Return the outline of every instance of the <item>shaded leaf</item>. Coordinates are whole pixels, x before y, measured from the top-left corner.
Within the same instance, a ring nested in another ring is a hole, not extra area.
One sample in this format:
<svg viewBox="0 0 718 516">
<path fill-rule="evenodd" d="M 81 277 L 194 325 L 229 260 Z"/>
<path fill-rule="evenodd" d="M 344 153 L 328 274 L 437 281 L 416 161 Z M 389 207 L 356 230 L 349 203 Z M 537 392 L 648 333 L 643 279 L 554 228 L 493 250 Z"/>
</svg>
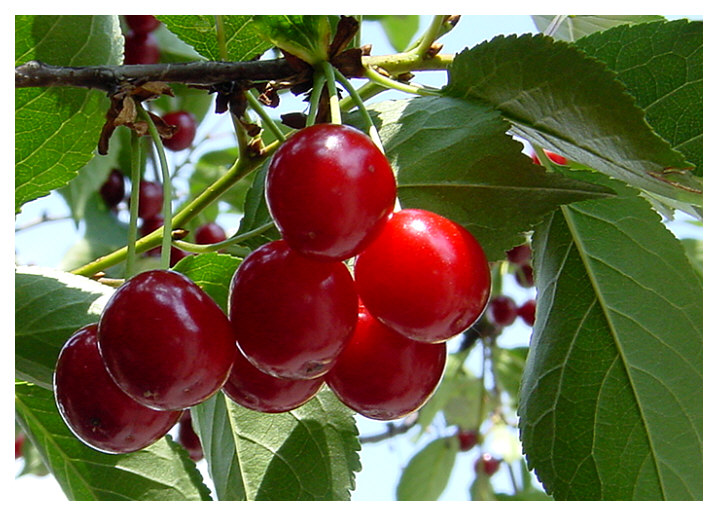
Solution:
<svg viewBox="0 0 718 516">
<path fill-rule="evenodd" d="M 180 261 L 172 270 L 182 273 L 198 285 L 227 313 L 229 288 L 231 278 L 240 263 L 241 259 L 232 255 L 213 252 L 189 256 Z"/>
</svg>

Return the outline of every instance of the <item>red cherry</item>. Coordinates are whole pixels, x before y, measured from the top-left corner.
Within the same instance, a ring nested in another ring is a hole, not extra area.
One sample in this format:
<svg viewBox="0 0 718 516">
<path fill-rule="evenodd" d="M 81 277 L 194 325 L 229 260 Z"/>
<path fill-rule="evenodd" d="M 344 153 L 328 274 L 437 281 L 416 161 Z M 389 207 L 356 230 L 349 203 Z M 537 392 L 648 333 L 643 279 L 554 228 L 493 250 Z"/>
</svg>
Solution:
<svg viewBox="0 0 718 516">
<path fill-rule="evenodd" d="M 145 236 L 149 234 L 153 231 L 163 226 L 163 218 L 159 215 L 154 215 L 154 216 L 144 219 L 140 228 L 140 235 Z M 173 245 L 170 250 L 170 266 L 172 267 L 185 257 L 194 254 L 175 247 Z M 161 246 L 159 246 L 149 250 L 144 253 L 148 256 L 154 256 L 159 257 L 161 254 Z"/>
<path fill-rule="evenodd" d="M 252 410 L 267 413 L 277 413 L 289 411 L 302 405 L 316 394 L 324 382 L 323 377 L 305 380 L 304 379 L 294 380 L 274 377 L 261 371 L 251 364 L 243 354 L 238 351 L 231 373 L 223 389 L 224 394 L 237 403 Z"/>
<path fill-rule="evenodd" d="M 305 379 L 314 378 L 326 373 L 350 338 L 356 324 L 358 302 L 353 280 L 346 266 L 341 262 L 322 262 L 309 259 L 295 252 L 281 239 L 263 245 L 254 251 L 240 264 L 231 281 L 229 299 L 229 314 L 239 346 L 251 363 L 267 374 L 288 379 Z"/>
<path fill-rule="evenodd" d="M 209 222 L 198 227 L 195 232 L 195 243 L 204 245 L 218 243 L 223 241 L 227 238 L 224 229 L 220 225 L 215 222 Z"/>
<path fill-rule="evenodd" d="M 15 459 L 17 460 L 23 456 L 23 448 L 25 440 L 25 435 L 22 433 L 18 433 L 15 437 Z"/>
<path fill-rule="evenodd" d="M 510 297 L 503 295 L 499 295 L 492 299 L 489 304 L 488 311 L 488 315 L 494 324 L 505 327 L 512 325 L 517 316 L 517 306 L 514 300 Z"/>
<path fill-rule="evenodd" d="M 498 470 L 501 464 L 501 460 L 492 456 L 492 455 L 488 453 L 484 453 L 475 463 L 475 470 L 477 474 L 485 474 L 488 476 L 493 476 Z"/>
<path fill-rule="evenodd" d="M 110 173 L 100 189 L 100 194 L 108 208 L 113 208 L 119 204 L 123 199 L 125 195 L 125 181 L 124 176 L 121 171 L 117 169 L 113 169 Z"/>
<path fill-rule="evenodd" d="M 555 163 L 561 165 L 567 165 L 567 159 L 559 154 L 546 150 L 543 151 L 549 159 Z M 531 154 L 534 164 L 539 165 L 541 164 L 538 156 L 534 153 Z"/>
<path fill-rule="evenodd" d="M 152 32 L 159 27 L 160 23 L 153 15 L 124 15 L 125 21 L 132 32 L 144 34 Z"/>
<path fill-rule="evenodd" d="M 160 58 L 160 54 L 159 45 L 155 36 L 151 33 L 136 33 L 132 32 L 125 35 L 124 56 L 124 64 L 128 65 L 139 64 L 154 64 L 159 62 Z"/>
<path fill-rule="evenodd" d="M 491 283 L 489 266 L 481 246 L 471 234 L 461 226 L 435 213 L 416 209 L 405 209 L 393 214 L 389 221 L 373 243 L 356 258 L 355 272 L 358 294 L 372 315 L 395 330 L 412 339 L 427 342 L 442 342 L 463 332 L 477 320 L 485 308 L 489 298 Z"/>
<path fill-rule="evenodd" d="M 518 315 L 527 325 L 532 326 L 534 325 L 535 321 L 536 301 L 532 299 L 527 301 L 519 307 L 518 306 L 517 313 Z"/>
<path fill-rule="evenodd" d="M 283 237 L 294 250 L 309 257 L 324 260 L 343 260 L 355 255 L 368 245 L 388 219 L 394 207 L 396 196 L 396 183 L 390 164 L 382 153 L 365 134 L 351 127 L 331 124 L 319 124 L 302 129 L 290 137 L 274 155 L 269 166 L 266 183 L 266 196 L 269 209 Z"/>
<path fill-rule="evenodd" d="M 456 435 L 459 442 L 459 449 L 462 451 L 467 451 L 473 448 L 477 444 L 478 440 L 478 435 L 476 430 L 466 430 L 460 429 Z"/>
<path fill-rule="evenodd" d="M 164 197 L 163 192 L 163 186 L 159 183 L 151 181 L 141 180 L 139 187 L 138 216 L 142 219 L 146 219 L 154 217 L 161 213 L 163 205 L 163 201 Z"/>
<path fill-rule="evenodd" d="M 338 361 L 326 376 L 327 384 L 342 402 L 356 412 L 366 417 L 379 420 L 390 420 L 403 417 L 419 409 L 433 393 L 442 376 L 446 360 L 446 344 L 430 344 L 409 339 L 382 324 L 367 311 L 364 306 L 360 306 L 357 326 L 352 339 L 340 355 Z"/>
<path fill-rule="evenodd" d="M 525 288 L 533 287 L 535 283 L 533 273 L 533 269 L 531 265 L 527 263 L 519 266 L 514 273 L 514 276 L 518 284 Z"/>
<path fill-rule="evenodd" d="M 54 376 L 54 394 L 59 411 L 70 430 L 88 446 L 107 453 L 127 453 L 141 449 L 151 444 L 166 434 L 179 419 L 181 412 L 154 410 L 138 403 L 123 392 L 115 383 L 107 372 L 98 348 L 98 324 L 91 324 L 80 329 L 73 334 L 60 351 Z"/>
<path fill-rule="evenodd" d="M 183 411 L 179 421 L 178 430 L 178 441 L 188 452 L 191 459 L 196 462 L 200 461 L 204 456 L 204 455 L 200 440 L 193 428 L 192 425 L 191 413 L 189 409 Z"/>
<path fill-rule="evenodd" d="M 166 270 L 151 270 L 139 274 L 121 285 L 110 299 L 101 316 L 99 326 L 99 346 L 109 372 L 123 390 L 139 402 L 156 409 L 177 410 L 195 405 L 207 399 L 222 387 L 228 376 L 237 349 L 229 321 L 217 304 L 194 283 L 182 274 Z"/>
<path fill-rule="evenodd" d="M 530 262 L 532 256 L 532 252 L 529 244 L 522 244 L 507 251 L 506 255 L 509 262 L 517 265 L 521 265 L 526 264 Z"/>
<path fill-rule="evenodd" d="M 174 134 L 171 137 L 163 139 L 163 145 L 169 149 L 174 151 L 178 151 L 186 149 L 190 147 L 196 134 L 197 124 L 194 115 L 186 111 L 176 111 L 165 114 L 162 119 L 168 124 L 176 127 Z"/>
</svg>

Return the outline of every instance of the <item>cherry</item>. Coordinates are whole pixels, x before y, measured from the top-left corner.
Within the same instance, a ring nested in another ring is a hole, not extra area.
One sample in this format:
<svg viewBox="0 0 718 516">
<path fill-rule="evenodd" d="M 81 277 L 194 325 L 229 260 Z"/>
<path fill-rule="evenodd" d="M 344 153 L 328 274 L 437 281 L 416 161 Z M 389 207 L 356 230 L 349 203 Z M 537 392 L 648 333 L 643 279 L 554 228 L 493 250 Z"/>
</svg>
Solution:
<svg viewBox="0 0 718 516">
<path fill-rule="evenodd" d="M 193 141 L 196 134 L 197 124 L 194 115 L 186 111 L 174 111 L 164 115 L 163 120 L 169 125 L 176 127 L 174 134 L 171 137 L 163 139 L 163 145 L 169 149 L 175 151 L 183 150 L 189 148 Z"/>
<path fill-rule="evenodd" d="M 414 209 L 405 209 L 394 213 L 374 242 L 356 258 L 355 274 L 358 293 L 370 313 L 388 326 L 412 339 L 427 342 L 442 342 L 463 332 L 477 320 L 485 308 L 489 298 L 491 283 L 490 269 L 481 246 L 467 230 L 450 220 L 429 211 Z"/>
<path fill-rule="evenodd" d="M 159 215 L 155 215 L 143 220 L 140 229 L 140 235 L 145 236 L 157 229 L 163 226 L 164 219 Z M 170 265 L 171 267 L 175 265 L 183 258 L 193 254 L 173 246 L 170 248 Z M 159 257 L 161 254 L 161 245 L 150 250 L 145 253 L 148 256 L 155 256 Z"/>
<path fill-rule="evenodd" d="M 535 282 L 534 283 L 533 269 L 531 265 L 527 263 L 519 266 L 514 273 L 515 279 L 519 285 L 525 288 L 529 288 L 534 286 Z"/>
<path fill-rule="evenodd" d="M 265 373 L 256 368 L 242 353 L 238 351 L 231 373 L 223 389 L 224 393 L 236 403 L 252 410 L 267 413 L 277 413 L 289 411 L 302 405 L 314 396 L 324 383 L 323 377 L 305 380 L 301 378 L 297 380 L 278 378 Z"/>
<path fill-rule="evenodd" d="M 501 464 L 501 460 L 492 456 L 492 455 L 488 453 L 484 453 L 475 463 L 475 470 L 477 474 L 485 474 L 490 477 L 494 475 L 498 470 Z"/>
<path fill-rule="evenodd" d="M 100 188 L 100 194 L 106 205 L 110 208 L 114 208 L 124 199 L 125 193 L 125 181 L 124 176 L 120 170 L 116 169 L 112 169 L 106 180 Z"/>
<path fill-rule="evenodd" d="M 222 242 L 227 238 L 224 229 L 220 225 L 215 222 L 208 222 L 196 228 L 195 235 L 195 242 L 198 244 L 212 244 Z"/>
<path fill-rule="evenodd" d="M 561 165 L 567 165 L 567 160 L 565 157 L 553 152 L 546 150 L 543 151 L 549 159 L 555 163 Z M 532 159 L 535 164 L 540 165 L 540 160 L 536 154 L 532 153 Z"/>
<path fill-rule="evenodd" d="M 204 456 L 204 455 L 200 440 L 192 426 L 191 410 L 185 409 L 182 413 L 179 420 L 178 431 L 178 441 L 188 452 L 191 459 L 196 462 L 200 461 Z"/>
<path fill-rule="evenodd" d="M 326 376 L 327 384 L 341 401 L 350 408 L 363 416 L 378 420 L 390 420 L 403 417 L 419 409 L 433 393 L 442 376 L 446 360 L 446 345 L 418 342 L 401 335 L 377 320 L 361 305 L 359 309 L 357 326 L 352 339 L 340 355 L 338 361 Z"/>
<path fill-rule="evenodd" d="M 459 449 L 462 451 L 467 451 L 473 448 L 477 444 L 478 440 L 478 435 L 476 430 L 469 430 L 459 429 L 456 435 L 459 443 Z"/>
<path fill-rule="evenodd" d="M 292 250 L 284 240 L 277 240 L 263 245 L 251 253 L 240 265 L 231 280 L 229 298 L 229 316 L 240 348 L 251 363 L 267 374 L 288 379 L 308 379 L 317 377 L 327 372 L 349 340 L 356 324 L 358 302 L 353 280 L 349 271 L 342 262 L 322 262 L 309 259 Z"/>
<path fill-rule="evenodd" d="M 109 300 L 102 313 L 99 325 L 99 347 L 109 372 L 121 388 L 130 396 L 139 402 L 156 409 L 177 410 L 195 405 L 207 399 L 222 387 L 228 376 L 237 348 L 229 321 L 217 304 L 194 283 L 182 274 L 167 270 L 151 270 L 138 274 L 119 287 Z"/>
<path fill-rule="evenodd" d="M 333 124 L 318 124 L 300 130 L 291 136 L 274 155 L 269 166 L 266 182 L 266 199 L 273 218 L 283 237 L 294 250 L 309 257 L 322 260 L 344 260 L 357 254 L 375 237 L 392 212 L 396 197 L 396 182 L 389 162 L 368 136 L 353 127 Z"/>
<path fill-rule="evenodd" d="M 15 459 L 17 460 L 23 456 L 23 447 L 26 439 L 25 434 L 21 432 L 15 436 Z"/>
<path fill-rule="evenodd" d="M 532 326 L 534 325 L 535 321 L 536 301 L 532 299 L 527 301 L 519 307 L 518 306 L 517 313 L 518 315 L 527 325 Z"/>
<path fill-rule="evenodd" d="M 488 309 L 488 314 L 494 324 L 504 327 L 509 326 L 514 322 L 517 316 L 517 306 L 515 302 L 510 296 L 500 295 L 495 297 L 490 301 Z"/>
<path fill-rule="evenodd" d="M 149 219 L 161 213 L 163 205 L 163 187 L 160 183 L 141 179 L 139 187 L 138 216 L 143 219 Z"/>
<path fill-rule="evenodd" d="M 507 258 L 509 262 L 517 265 L 521 265 L 529 263 L 531 259 L 532 253 L 531 249 L 529 244 L 522 244 L 507 251 Z"/>
<path fill-rule="evenodd" d="M 124 64 L 130 65 L 135 64 L 154 64 L 159 62 L 160 58 L 160 54 L 159 45 L 155 36 L 151 33 L 136 33 L 132 32 L 125 35 L 124 56 Z"/>
<path fill-rule="evenodd" d="M 127 453 L 141 449 L 151 444 L 166 434 L 179 419 L 181 412 L 154 410 L 134 401 L 118 387 L 107 372 L 98 348 L 98 324 L 91 324 L 76 330 L 60 351 L 54 376 L 54 394 L 60 414 L 69 428 L 79 439 L 92 448 L 109 453 Z"/>
<path fill-rule="evenodd" d="M 160 23 L 153 15 L 124 15 L 125 21 L 132 32 L 142 34 L 150 33 L 159 27 Z"/>
</svg>

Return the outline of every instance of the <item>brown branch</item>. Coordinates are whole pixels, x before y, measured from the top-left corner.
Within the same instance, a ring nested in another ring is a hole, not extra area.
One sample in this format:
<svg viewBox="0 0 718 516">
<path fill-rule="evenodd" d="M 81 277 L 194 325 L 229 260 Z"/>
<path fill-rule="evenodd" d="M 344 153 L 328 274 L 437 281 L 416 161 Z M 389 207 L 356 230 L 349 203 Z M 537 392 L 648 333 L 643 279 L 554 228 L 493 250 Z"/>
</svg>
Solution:
<svg viewBox="0 0 718 516">
<path fill-rule="evenodd" d="M 221 83 L 239 81 L 266 81 L 283 79 L 296 75 L 297 71 L 290 66 L 286 59 L 276 59 L 259 61 L 233 62 L 203 61 L 194 62 L 138 65 L 70 67 L 50 65 L 32 60 L 15 68 L 15 88 L 34 87 L 67 86 L 97 89 L 113 93 L 122 83 L 142 83 L 150 81 L 161 81 L 171 83 L 182 83 L 193 86 L 206 87 Z"/>
</svg>

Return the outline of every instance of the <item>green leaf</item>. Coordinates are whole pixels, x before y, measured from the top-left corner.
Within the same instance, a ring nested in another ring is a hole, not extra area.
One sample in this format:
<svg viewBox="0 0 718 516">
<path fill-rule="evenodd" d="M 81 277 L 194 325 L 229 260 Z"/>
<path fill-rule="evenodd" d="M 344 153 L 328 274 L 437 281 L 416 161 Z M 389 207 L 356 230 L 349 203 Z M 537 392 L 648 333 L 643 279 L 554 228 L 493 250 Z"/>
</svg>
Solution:
<svg viewBox="0 0 718 516">
<path fill-rule="evenodd" d="M 19 88 L 15 90 L 15 212 L 19 212 L 24 203 L 49 194 L 52 190 L 66 185 L 92 157 L 105 119 L 104 113 L 109 106 L 104 95 L 97 91 L 78 88 L 53 87 L 49 88 Z M 55 65 L 79 66 L 120 64 L 123 50 L 123 41 L 117 16 L 15 16 L 15 66 L 34 59 Z"/>
<path fill-rule="evenodd" d="M 23 429 L 41 453 L 44 461 L 60 485 L 69 500 L 168 500 L 211 500 L 209 491 L 202 481 L 202 477 L 182 447 L 167 437 L 142 450 L 127 454 L 106 454 L 90 448 L 77 439 L 65 424 L 57 410 L 52 392 L 27 383 L 15 383 L 15 405 L 16 417 Z"/>
<path fill-rule="evenodd" d="M 262 54 L 272 46 L 258 35 L 253 27 L 253 16 L 224 15 L 220 16 L 208 15 L 158 15 L 157 18 L 166 25 L 169 30 L 175 34 L 183 41 L 193 47 L 201 56 L 214 61 L 244 61 L 253 59 Z M 220 46 L 217 34 L 217 21 L 218 17 L 221 21 L 225 45 L 224 51 Z"/>
<path fill-rule="evenodd" d="M 656 15 L 601 15 L 597 16 L 587 15 L 567 15 L 552 34 L 555 39 L 573 42 L 582 37 L 593 33 L 602 31 L 618 25 L 644 23 L 666 19 L 664 17 Z M 545 32 L 557 15 L 534 15 L 532 18 L 536 26 L 540 31 Z"/>
<path fill-rule="evenodd" d="M 645 110 L 646 119 L 655 131 L 696 166 L 692 173 L 702 177 L 703 142 L 703 23 L 685 20 L 621 26 L 583 38 L 576 42 L 576 46 L 588 54 L 601 60 L 613 71 L 635 99 L 638 106 Z"/>
<path fill-rule="evenodd" d="M 689 261 L 698 275 L 702 278 L 703 274 L 703 240 L 688 238 L 680 240 L 684 248 Z"/>
<path fill-rule="evenodd" d="M 404 51 L 411 43 L 415 35 L 419 29 L 420 19 L 419 15 L 379 15 L 375 16 L 364 16 L 364 20 L 374 21 L 378 21 L 381 25 L 392 47 L 398 52 Z"/>
<path fill-rule="evenodd" d="M 633 186 L 667 198 L 698 205 L 702 204 L 702 195 L 692 190 L 702 186 L 688 175 L 672 174 L 669 178 L 680 185 L 667 182 L 662 172 L 669 169 L 683 170 L 690 167 L 681 154 L 656 134 L 646 122 L 643 112 L 610 70 L 598 60 L 589 57 L 574 46 L 542 35 L 500 36 L 457 54 L 450 69 L 450 78 L 444 94 L 462 98 L 481 100 L 496 108 L 511 124 L 514 132 L 541 147 L 554 151 L 572 160 L 624 181 Z"/>
<path fill-rule="evenodd" d="M 522 145 L 505 134 L 509 127 L 497 111 L 481 103 L 447 97 L 427 97 L 408 100 L 380 102 L 369 107 L 378 129 L 387 155 L 398 178 L 398 193 L 402 208 L 423 208 L 443 215 L 466 227 L 480 242 L 489 260 L 503 259 L 505 251 L 525 240 L 523 233 L 560 205 L 574 201 L 610 195 L 609 189 L 546 172 L 543 168 L 533 165 L 530 159 L 522 153 Z"/>
<path fill-rule="evenodd" d="M 99 320 L 99 313 L 115 290 L 86 278 L 44 267 L 22 266 L 15 269 L 15 372 L 16 378 L 28 381 L 46 389 L 52 389 L 52 377 L 59 351 L 71 334 L 81 327 Z"/>
<path fill-rule="evenodd" d="M 236 234 L 246 233 L 259 228 L 273 221 L 266 202 L 265 193 L 265 184 L 269 161 L 266 161 L 254 176 L 252 184 L 246 195 L 244 203 L 244 215 L 240 222 L 238 230 Z M 268 242 L 280 238 L 280 234 L 276 227 L 272 227 L 261 235 L 254 237 L 242 242 L 242 245 L 255 249 Z"/>
<path fill-rule="evenodd" d="M 555 499 L 685 500 L 702 499 L 702 284 L 685 257 L 681 244 L 662 224 L 659 217 L 634 190 L 610 181 L 619 198 L 588 201 L 560 208 L 536 230 L 533 245 L 537 292 L 537 315 L 521 389 L 519 409 L 521 437 L 529 465 Z"/>
<path fill-rule="evenodd" d="M 458 449 L 458 441 L 452 436 L 435 439 L 430 442 L 413 456 L 402 472 L 397 488 L 396 497 L 398 501 L 435 501 L 440 497 L 447 485 L 452 472 Z"/>
<path fill-rule="evenodd" d="M 266 414 L 249 410 L 236 404 L 221 393 L 192 409 L 193 421 L 200 437 L 217 495 L 220 500 L 273 500 L 277 501 L 324 500 L 349 500 L 350 491 L 355 487 L 355 472 L 360 470 L 357 431 L 351 412 L 337 400 L 329 390 L 324 388 L 314 398 L 298 409 L 280 414 Z"/>
<path fill-rule="evenodd" d="M 528 347 L 522 346 L 513 348 L 506 348 L 496 347 L 492 348 L 492 359 L 494 363 L 494 372 L 496 376 L 496 380 L 504 391 L 510 396 L 509 403 L 513 408 L 517 408 L 517 402 L 522 374 L 525 368 L 526 357 L 528 352 Z"/>
<path fill-rule="evenodd" d="M 242 259 L 231 255 L 214 252 L 188 256 L 181 261 L 172 269 L 185 275 L 199 286 L 226 312 L 228 305 L 228 299 L 230 280 Z"/>
<path fill-rule="evenodd" d="M 258 34 L 278 48 L 287 52 L 312 65 L 329 60 L 328 52 L 331 27 L 328 17 L 323 15 L 263 15 L 254 17 L 254 27 Z"/>
</svg>

